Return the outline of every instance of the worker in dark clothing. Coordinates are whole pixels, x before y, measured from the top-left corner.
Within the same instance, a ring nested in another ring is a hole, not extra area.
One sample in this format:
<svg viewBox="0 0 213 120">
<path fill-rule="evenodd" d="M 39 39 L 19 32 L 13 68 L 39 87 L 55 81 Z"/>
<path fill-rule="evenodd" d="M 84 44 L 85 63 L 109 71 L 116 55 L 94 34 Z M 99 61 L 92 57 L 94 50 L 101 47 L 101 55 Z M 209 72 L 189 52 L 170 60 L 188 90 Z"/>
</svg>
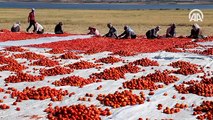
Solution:
<svg viewBox="0 0 213 120">
<path fill-rule="evenodd" d="M 29 27 L 26 29 L 27 33 L 32 26 L 34 27 L 33 32 L 37 31 L 36 30 L 36 26 L 35 23 L 36 25 L 35 16 L 35 10 L 33 7 L 32 10 L 29 14 L 28 19 Z"/>
<path fill-rule="evenodd" d="M 120 36 L 119 34 L 118 38 L 123 39 L 130 39 L 128 38 L 135 39 L 136 38 L 136 34 L 135 33 L 130 27 L 126 26 L 124 26 L 124 31 Z"/>
<path fill-rule="evenodd" d="M 62 22 L 59 22 L 55 27 L 55 31 L 54 29 L 55 34 L 63 34 L 64 33 L 62 29 L 62 24 L 63 26 Z"/>
<path fill-rule="evenodd" d="M 20 24 L 21 26 L 20 22 L 17 22 L 14 24 L 13 25 L 11 28 L 11 32 L 20 32 Z"/>
<path fill-rule="evenodd" d="M 109 29 L 108 33 L 103 36 L 104 37 L 117 38 L 118 38 L 117 33 L 117 31 L 111 23 L 108 23 L 107 26 Z"/>
<path fill-rule="evenodd" d="M 159 29 L 160 31 L 160 26 L 157 26 L 157 27 L 146 32 L 146 35 L 147 39 L 154 39 L 160 37 L 158 35 Z"/>
<path fill-rule="evenodd" d="M 167 29 L 166 34 L 167 39 L 168 38 L 171 37 L 175 37 L 176 36 L 176 32 L 175 28 L 176 30 L 176 26 L 177 25 L 173 24 Z"/>
<path fill-rule="evenodd" d="M 192 24 L 191 35 L 188 37 L 191 38 L 195 39 L 204 38 L 203 34 L 202 36 L 202 32 L 200 26 L 198 24 L 194 24 L 193 26 Z"/>
</svg>

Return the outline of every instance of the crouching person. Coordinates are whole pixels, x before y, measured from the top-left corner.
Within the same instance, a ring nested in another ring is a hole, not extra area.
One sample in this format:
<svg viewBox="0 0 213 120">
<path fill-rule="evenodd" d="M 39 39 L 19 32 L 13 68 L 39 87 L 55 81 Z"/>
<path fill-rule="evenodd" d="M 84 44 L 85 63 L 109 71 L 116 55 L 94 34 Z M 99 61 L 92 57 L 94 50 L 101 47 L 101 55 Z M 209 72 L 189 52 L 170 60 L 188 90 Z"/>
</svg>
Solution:
<svg viewBox="0 0 213 120">
<path fill-rule="evenodd" d="M 136 37 L 136 35 L 134 31 L 128 26 L 124 26 L 124 31 L 120 36 L 119 34 L 118 38 L 123 39 L 130 39 L 128 38 L 135 39 Z"/>
<path fill-rule="evenodd" d="M 43 34 L 44 33 L 44 29 L 42 25 L 37 22 L 36 23 L 36 33 L 39 34 Z"/>
<path fill-rule="evenodd" d="M 160 30 L 160 26 L 157 26 L 157 27 L 146 32 L 146 35 L 147 39 L 154 39 L 159 37 L 158 34 L 158 33 Z"/>
<path fill-rule="evenodd" d="M 108 23 L 107 26 L 109 29 L 108 33 L 103 36 L 104 37 L 114 38 L 118 38 L 117 33 L 117 31 L 114 26 L 110 23 Z"/>
<path fill-rule="evenodd" d="M 20 26 L 21 26 L 20 22 L 16 22 L 16 24 L 15 22 L 11 28 L 11 32 L 20 32 Z"/>
<path fill-rule="evenodd" d="M 97 36 L 101 36 L 100 35 L 99 31 L 95 28 L 94 27 L 90 27 L 88 28 L 89 32 L 89 33 L 86 34 Z"/>
<path fill-rule="evenodd" d="M 195 39 L 204 38 L 203 34 L 202 36 L 202 31 L 199 25 L 198 24 L 194 24 L 193 26 L 192 24 L 191 35 L 188 37 L 191 38 Z"/>
<path fill-rule="evenodd" d="M 177 25 L 173 24 L 167 29 L 166 34 L 167 39 L 168 38 L 171 38 L 176 36 L 176 26 Z"/>
<path fill-rule="evenodd" d="M 55 27 L 55 31 L 54 29 L 55 34 L 63 34 L 64 33 L 62 29 L 62 24 L 63 26 L 62 22 L 59 22 Z"/>
</svg>

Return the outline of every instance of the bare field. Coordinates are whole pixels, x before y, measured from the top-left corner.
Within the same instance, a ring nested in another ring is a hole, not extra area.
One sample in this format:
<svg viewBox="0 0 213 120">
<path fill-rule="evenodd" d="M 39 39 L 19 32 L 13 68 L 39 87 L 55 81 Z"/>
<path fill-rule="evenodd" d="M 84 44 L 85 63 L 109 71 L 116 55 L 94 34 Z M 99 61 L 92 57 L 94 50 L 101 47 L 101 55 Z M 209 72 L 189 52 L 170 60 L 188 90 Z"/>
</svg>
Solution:
<svg viewBox="0 0 213 120">
<path fill-rule="evenodd" d="M 134 29 L 136 33 L 140 35 L 144 35 L 146 31 L 156 26 L 156 25 L 160 25 L 162 28 L 160 32 L 161 35 L 164 34 L 168 25 L 172 23 L 176 23 L 177 27 L 177 35 L 189 35 L 190 33 L 191 26 L 194 22 L 189 22 L 188 16 L 189 10 L 72 10 L 50 9 L 36 9 L 36 20 L 44 26 L 46 32 L 53 32 L 55 25 L 61 20 L 64 24 L 64 31 L 71 33 L 83 34 L 88 32 L 87 28 L 90 26 L 94 26 L 99 30 L 101 34 L 105 34 L 108 30 L 106 24 L 110 22 L 118 29 L 119 34 L 123 32 L 123 25 L 129 25 L 133 29 Z M 21 21 L 22 29 L 24 32 L 28 25 L 27 20 L 28 13 L 30 12 L 30 9 L 0 9 L 0 29 L 9 29 L 15 21 Z M 199 23 L 203 29 L 204 35 L 213 35 L 213 10 L 202 10 L 204 14 L 204 21 Z"/>
</svg>

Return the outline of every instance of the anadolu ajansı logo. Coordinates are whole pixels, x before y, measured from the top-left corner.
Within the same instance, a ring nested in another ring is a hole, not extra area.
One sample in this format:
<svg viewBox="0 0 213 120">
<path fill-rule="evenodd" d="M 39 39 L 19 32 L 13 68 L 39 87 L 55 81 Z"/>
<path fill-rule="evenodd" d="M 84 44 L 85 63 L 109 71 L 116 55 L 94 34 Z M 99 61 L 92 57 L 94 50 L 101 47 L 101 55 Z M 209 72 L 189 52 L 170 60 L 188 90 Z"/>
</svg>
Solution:
<svg viewBox="0 0 213 120">
<path fill-rule="evenodd" d="M 194 21 L 195 22 L 200 22 L 198 21 L 203 22 L 204 16 L 202 11 L 198 9 L 193 9 L 191 12 L 190 10 L 189 17 L 190 22 Z"/>
</svg>

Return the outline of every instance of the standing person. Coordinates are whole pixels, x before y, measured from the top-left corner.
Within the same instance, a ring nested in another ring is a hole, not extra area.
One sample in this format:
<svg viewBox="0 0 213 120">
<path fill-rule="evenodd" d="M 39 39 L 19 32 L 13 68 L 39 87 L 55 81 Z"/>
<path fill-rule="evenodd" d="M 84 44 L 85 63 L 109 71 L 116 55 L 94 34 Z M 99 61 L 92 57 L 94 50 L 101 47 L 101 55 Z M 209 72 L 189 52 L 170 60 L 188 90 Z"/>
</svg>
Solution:
<svg viewBox="0 0 213 120">
<path fill-rule="evenodd" d="M 108 23 L 107 26 L 109 29 L 108 33 L 104 35 L 104 37 L 117 38 L 118 38 L 117 33 L 117 31 L 111 23 Z"/>
<path fill-rule="evenodd" d="M 62 24 L 63 26 L 62 22 L 59 22 L 55 27 L 55 31 L 54 29 L 55 34 L 63 34 L 64 33 L 62 29 Z"/>
<path fill-rule="evenodd" d="M 35 23 L 36 25 L 35 16 L 35 10 L 36 9 L 32 8 L 30 13 L 29 14 L 28 19 L 29 27 L 26 29 L 27 33 L 32 26 L 34 27 L 33 32 L 37 31 L 36 30 L 36 26 Z"/>
<path fill-rule="evenodd" d="M 16 24 L 15 22 L 11 28 L 11 32 L 20 32 L 20 28 L 21 24 L 20 22 L 16 22 Z"/>
<path fill-rule="evenodd" d="M 191 33 L 192 34 L 188 37 L 191 38 L 195 39 L 204 38 L 202 34 L 202 33 L 201 29 L 199 25 L 195 23 L 195 24 L 192 25 Z"/>
<path fill-rule="evenodd" d="M 99 31 L 95 28 L 94 27 L 90 27 L 88 28 L 89 32 L 88 34 L 97 36 L 101 36 L 100 35 Z"/>
<path fill-rule="evenodd" d="M 147 39 L 154 39 L 159 37 L 158 34 L 158 33 L 160 30 L 160 26 L 157 26 L 157 27 L 146 32 L 146 35 Z"/>
<path fill-rule="evenodd" d="M 176 35 L 176 26 L 177 25 L 173 24 L 167 29 L 166 34 L 167 39 L 168 38 L 171 37 L 175 37 Z"/>
<path fill-rule="evenodd" d="M 135 33 L 129 26 L 125 25 L 124 27 L 124 31 L 120 36 L 119 34 L 118 38 L 123 39 L 130 39 L 128 38 L 135 39 L 136 38 L 136 34 Z"/>
<path fill-rule="evenodd" d="M 35 27 L 36 25 L 36 33 L 39 34 L 43 34 L 44 33 L 44 29 L 42 25 L 37 22 L 36 21 Z"/>
</svg>

